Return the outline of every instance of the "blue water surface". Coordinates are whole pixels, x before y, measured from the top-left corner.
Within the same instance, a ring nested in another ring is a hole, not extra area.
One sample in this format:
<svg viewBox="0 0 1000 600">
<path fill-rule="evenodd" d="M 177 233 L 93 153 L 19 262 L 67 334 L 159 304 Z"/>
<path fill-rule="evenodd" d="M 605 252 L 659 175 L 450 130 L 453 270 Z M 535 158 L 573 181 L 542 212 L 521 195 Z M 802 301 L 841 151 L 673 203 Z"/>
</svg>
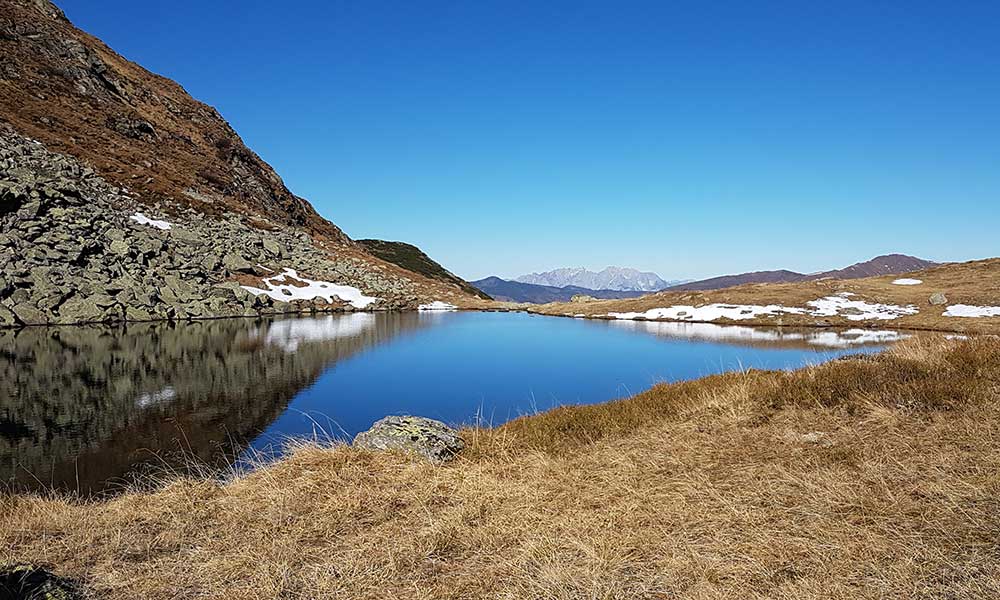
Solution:
<svg viewBox="0 0 1000 600">
<path fill-rule="evenodd" d="M 524 313 L 412 312 L 304 316 L 299 318 L 214 320 L 185 323 L 157 323 L 0 331 L 0 420 L 0 482 L 31 490 L 65 489 L 84 494 L 119 489 L 122 484 L 156 471 L 222 469 L 280 455 L 289 438 L 348 440 L 388 414 L 423 415 L 455 425 L 494 425 L 561 405 L 602 402 L 637 394 L 660 382 L 673 382 L 738 369 L 788 369 L 822 362 L 846 353 L 875 352 L 902 335 L 889 331 L 781 330 L 707 324 L 592 320 L 539 316 Z"/>
<path fill-rule="evenodd" d="M 439 419 L 453 425 L 474 424 L 498 425 L 510 419 L 567 404 L 589 404 L 630 396 L 661 382 L 675 382 L 738 369 L 788 369 L 822 362 L 847 353 L 878 351 L 878 345 L 831 348 L 793 340 L 794 346 L 742 341 L 725 342 L 656 334 L 657 323 L 626 323 L 541 316 L 522 313 L 421 313 L 421 326 L 328 367 L 314 384 L 303 390 L 290 402 L 288 409 L 251 444 L 258 450 L 287 437 L 351 437 L 386 415 L 409 414 Z M 720 331 L 727 328 L 702 325 Z"/>
</svg>

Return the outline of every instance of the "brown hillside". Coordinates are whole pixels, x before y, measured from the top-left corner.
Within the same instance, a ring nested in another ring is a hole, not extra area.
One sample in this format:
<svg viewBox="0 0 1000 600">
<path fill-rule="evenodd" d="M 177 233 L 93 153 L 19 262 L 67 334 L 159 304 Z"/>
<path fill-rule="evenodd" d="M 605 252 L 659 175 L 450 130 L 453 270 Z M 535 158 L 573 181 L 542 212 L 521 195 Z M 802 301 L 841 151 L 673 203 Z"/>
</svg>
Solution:
<svg viewBox="0 0 1000 600">
<path fill-rule="evenodd" d="M 162 199 L 192 206 L 205 213 L 217 214 L 224 210 L 253 215 L 262 215 L 279 224 L 301 226 L 343 243 L 349 239 L 335 226 L 318 215 L 308 202 L 291 193 L 274 170 L 249 149 L 216 110 L 190 97 L 181 86 L 123 58 L 98 39 L 74 27 L 49 0 L 0 0 L 0 119 L 8 121 L 18 132 L 43 142 L 50 150 L 75 156 L 94 167 L 101 176 L 136 193 L 143 202 L 151 205 Z"/>
<path fill-rule="evenodd" d="M 937 263 L 911 256 L 900 254 L 890 254 L 880 256 L 839 269 L 810 274 L 800 273 L 788 270 L 778 270 L 760 271 L 715 277 L 670 287 L 670 291 L 700 291 L 720 289 L 748 284 L 773 283 L 789 283 L 827 278 L 842 279 L 851 279 L 885 275 L 906 273 L 934 267 Z"/>
</svg>

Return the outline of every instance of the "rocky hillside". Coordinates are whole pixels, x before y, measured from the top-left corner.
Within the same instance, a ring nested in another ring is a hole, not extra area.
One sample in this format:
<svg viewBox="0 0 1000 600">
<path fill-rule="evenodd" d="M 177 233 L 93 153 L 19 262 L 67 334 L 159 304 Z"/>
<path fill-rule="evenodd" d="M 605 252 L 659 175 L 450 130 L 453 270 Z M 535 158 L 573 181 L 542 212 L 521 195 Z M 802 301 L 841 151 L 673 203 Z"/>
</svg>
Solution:
<svg viewBox="0 0 1000 600">
<path fill-rule="evenodd" d="M 49 0 L 0 0 L 0 250 L 0 326 L 99 321 L 193 318 L 307 310 L 416 308 L 419 303 L 440 300 L 460 305 L 475 298 L 465 290 L 404 269 L 373 256 L 290 191 L 272 169 L 244 145 L 241 139 L 214 109 L 191 98 L 180 86 L 123 59 L 94 37 L 77 30 Z"/>
<path fill-rule="evenodd" d="M 291 193 L 271 167 L 245 146 L 237 134 L 215 109 L 195 100 L 177 83 L 152 73 L 118 55 L 99 40 L 75 28 L 50 0 L 0 0 L 0 116 L 22 134 L 40 141 L 53 151 L 71 154 L 92 167 L 111 183 L 131 190 L 146 203 L 167 202 L 179 206 L 188 205 L 207 213 L 222 214 L 228 211 L 260 215 L 277 224 L 309 227 L 334 239 L 346 241 L 343 232 L 319 216 L 307 202 Z"/>
</svg>

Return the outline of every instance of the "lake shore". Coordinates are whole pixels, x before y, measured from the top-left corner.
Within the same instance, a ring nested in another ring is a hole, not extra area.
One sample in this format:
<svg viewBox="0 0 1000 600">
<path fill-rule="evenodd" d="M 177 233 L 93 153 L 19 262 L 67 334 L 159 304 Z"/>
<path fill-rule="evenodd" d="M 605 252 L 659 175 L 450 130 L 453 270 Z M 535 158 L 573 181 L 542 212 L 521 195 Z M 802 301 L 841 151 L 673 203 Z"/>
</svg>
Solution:
<svg viewBox="0 0 1000 600">
<path fill-rule="evenodd" d="M 992 259 L 947 264 L 909 274 L 905 278 L 895 275 L 854 279 L 821 279 L 808 282 L 752 284 L 708 291 L 673 291 L 669 289 L 637 298 L 556 303 L 526 307 L 531 313 L 576 318 L 727 324 L 778 327 L 851 327 L 948 332 L 962 334 L 1000 334 L 1000 290 L 995 282 L 1000 281 L 1000 259 Z"/>
<path fill-rule="evenodd" d="M 408 597 L 547 597 L 556 598 L 748 597 L 846 598 L 922 596 L 986 597 L 1000 593 L 1000 572 L 994 559 L 1000 447 L 1000 342 L 993 338 L 947 341 L 916 338 L 875 356 L 840 360 L 791 372 L 747 371 L 657 387 L 633 397 L 603 404 L 560 408 L 491 429 L 464 430 L 469 447 L 455 462 L 441 468 L 402 455 L 304 445 L 280 462 L 223 483 L 209 479 L 179 479 L 103 502 L 9 495 L 0 498 L 0 562 L 40 562 L 105 597 L 361 598 Z"/>
</svg>

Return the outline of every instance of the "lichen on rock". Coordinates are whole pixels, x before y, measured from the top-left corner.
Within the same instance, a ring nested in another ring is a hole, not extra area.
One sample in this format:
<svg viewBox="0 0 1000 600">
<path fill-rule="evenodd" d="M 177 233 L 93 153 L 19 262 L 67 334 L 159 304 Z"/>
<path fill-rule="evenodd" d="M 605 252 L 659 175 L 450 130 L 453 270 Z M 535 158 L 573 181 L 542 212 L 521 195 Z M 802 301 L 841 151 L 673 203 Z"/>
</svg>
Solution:
<svg viewBox="0 0 1000 600">
<path fill-rule="evenodd" d="M 380 450 L 396 450 L 419 455 L 435 463 L 441 463 L 451 460 L 465 448 L 465 442 L 458 432 L 441 421 L 415 416 L 388 416 L 378 421 L 368 430 L 357 435 L 354 440 L 354 446 L 358 448 Z"/>
</svg>

